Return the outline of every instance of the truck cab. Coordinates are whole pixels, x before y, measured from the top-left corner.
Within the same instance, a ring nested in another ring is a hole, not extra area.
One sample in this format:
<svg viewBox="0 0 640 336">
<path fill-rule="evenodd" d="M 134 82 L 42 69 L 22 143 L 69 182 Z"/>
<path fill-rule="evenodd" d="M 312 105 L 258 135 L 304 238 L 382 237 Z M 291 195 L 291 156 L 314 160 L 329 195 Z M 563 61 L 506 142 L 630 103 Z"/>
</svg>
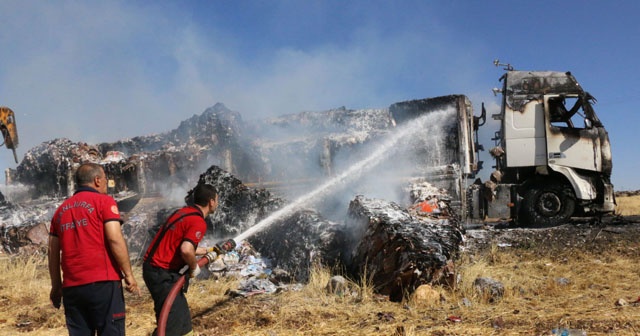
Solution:
<svg viewBox="0 0 640 336">
<path fill-rule="evenodd" d="M 496 160 L 495 185 L 510 186 L 501 190 L 514 194 L 520 206 L 512 211 L 525 224 L 537 226 L 557 225 L 576 215 L 590 215 L 614 211 L 615 203 L 611 181 L 612 161 L 610 144 L 607 132 L 593 109 L 595 98 L 585 91 L 570 72 L 535 71 L 518 71 L 509 69 L 500 79 L 503 83 L 501 112 L 492 116 L 502 124 L 494 139 L 496 146 L 490 151 Z"/>
</svg>

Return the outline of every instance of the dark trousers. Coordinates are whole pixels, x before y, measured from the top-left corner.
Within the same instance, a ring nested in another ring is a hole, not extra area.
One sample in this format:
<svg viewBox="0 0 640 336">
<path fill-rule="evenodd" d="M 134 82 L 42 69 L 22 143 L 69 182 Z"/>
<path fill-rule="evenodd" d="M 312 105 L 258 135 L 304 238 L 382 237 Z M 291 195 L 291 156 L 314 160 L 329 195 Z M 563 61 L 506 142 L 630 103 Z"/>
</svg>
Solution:
<svg viewBox="0 0 640 336">
<path fill-rule="evenodd" d="M 158 321 L 164 303 L 172 287 L 178 280 L 181 275 L 176 272 L 152 266 L 147 263 L 143 263 L 143 279 L 154 301 L 154 310 Z M 181 290 L 177 295 L 169 312 L 167 320 L 165 334 L 168 336 L 180 336 L 185 335 L 192 331 L 191 315 L 186 298 Z"/>
<path fill-rule="evenodd" d="M 84 336 L 93 335 L 110 336 L 121 336 L 125 335 L 125 307 L 123 291 L 121 281 L 106 281 L 102 282 L 97 282 L 84 285 L 63 288 L 63 302 L 65 313 L 66 323 L 70 336 Z"/>
</svg>

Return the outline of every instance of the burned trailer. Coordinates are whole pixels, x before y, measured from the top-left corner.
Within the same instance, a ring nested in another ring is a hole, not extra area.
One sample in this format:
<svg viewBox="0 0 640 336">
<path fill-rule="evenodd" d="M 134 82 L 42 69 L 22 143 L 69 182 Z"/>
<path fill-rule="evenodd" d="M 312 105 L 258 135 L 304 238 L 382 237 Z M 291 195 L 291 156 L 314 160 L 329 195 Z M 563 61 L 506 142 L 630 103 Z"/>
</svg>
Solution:
<svg viewBox="0 0 640 336">
<path fill-rule="evenodd" d="M 470 102 L 464 95 L 454 95 L 396 103 L 386 108 L 352 110 L 344 108 L 282 116 L 268 120 L 253 134 L 258 134 L 254 143 L 264 159 L 266 175 L 260 181 L 248 180 L 246 186 L 264 188 L 290 198 L 298 197 L 334 179 L 340 180 L 332 186 L 331 192 L 323 193 L 324 198 L 313 206 L 332 220 L 342 220 L 346 214 L 344 207 L 357 194 L 386 199 L 405 204 L 413 202 L 403 189 L 411 182 L 434 181 L 449 194 L 457 213 L 464 213 L 466 204 L 466 177 L 474 175 L 478 165 L 474 150 L 465 151 L 470 145 L 473 149 L 473 139 L 468 137 L 473 121 Z M 468 118 L 460 121 L 458 116 Z M 346 172 L 351 176 L 342 178 Z"/>
<path fill-rule="evenodd" d="M 403 168 L 406 172 L 407 181 L 416 183 L 427 182 L 439 188 L 446 190 L 451 202 L 451 208 L 463 219 L 474 210 L 469 201 L 468 179 L 475 177 L 482 165 L 478 158 L 476 149 L 478 136 L 473 133 L 479 120 L 473 116 L 473 110 L 470 100 L 465 95 L 451 95 L 401 102 L 390 105 L 389 111 L 393 119 L 398 126 L 409 123 L 417 122 L 421 118 L 429 118 L 428 122 L 437 126 L 426 128 L 409 139 L 409 143 L 405 145 L 408 149 L 404 155 L 410 156 L 413 164 Z"/>
<path fill-rule="evenodd" d="M 298 196 L 324 180 L 338 174 L 354 162 L 363 158 L 367 155 L 366 147 L 379 138 L 385 136 L 394 126 L 387 109 L 349 109 L 341 107 L 324 111 L 307 111 L 267 119 L 258 123 L 253 122 L 247 125 L 248 130 L 253 136 L 251 142 L 256 154 L 255 161 L 264 167 L 260 175 L 246 176 L 243 179 L 249 186 L 268 189 L 290 197 Z"/>
</svg>

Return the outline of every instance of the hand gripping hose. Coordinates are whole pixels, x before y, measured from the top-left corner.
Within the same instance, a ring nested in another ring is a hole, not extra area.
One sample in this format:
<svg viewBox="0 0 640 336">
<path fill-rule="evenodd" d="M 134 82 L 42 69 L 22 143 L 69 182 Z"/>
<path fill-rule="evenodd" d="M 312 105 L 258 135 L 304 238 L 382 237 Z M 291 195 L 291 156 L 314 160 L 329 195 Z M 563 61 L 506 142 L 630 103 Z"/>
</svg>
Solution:
<svg viewBox="0 0 640 336">
<path fill-rule="evenodd" d="M 169 313 L 177 294 L 181 291 L 186 279 L 186 274 L 180 277 L 173 286 L 163 304 L 160 315 L 158 319 L 157 336 L 165 336 L 166 325 Z M 209 263 L 214 261 L 218 256 L 232 250 L 237 246 L 233 239 L 229 239 L 220 246 L 216 245 L 208 250 L 210 251 L 202 258 L 198 260 L 198 266 L 203 267 Z"/>
</svg>

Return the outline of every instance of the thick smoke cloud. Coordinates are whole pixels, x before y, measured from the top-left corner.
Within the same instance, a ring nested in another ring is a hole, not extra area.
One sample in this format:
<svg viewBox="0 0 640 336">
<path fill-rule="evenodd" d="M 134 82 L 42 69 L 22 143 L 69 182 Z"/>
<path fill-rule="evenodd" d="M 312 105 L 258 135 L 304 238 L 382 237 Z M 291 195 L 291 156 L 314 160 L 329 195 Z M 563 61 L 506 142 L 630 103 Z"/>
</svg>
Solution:
<svg viewBox="0 0 640 336">
<path fill-rule="evenodd" d="M 383 107 L 397 101 L 452 93 L 449 88 L 473 77 L 473 71 L 444 70 L 443 62 L 456 69 L 456 63 L 469 62 L 462 55 L 460 43 L 446 43 L 450 36 L 441 28 L 427 39 L 413 27 L 417 20 L 407 20 L 407 26 L 380 24 L 379 16 L 347 17 L 338 35 L 312 41 L 272 35 L 273 45 L 268 45 L 260 38 L 232 28 L 219 19 L 225 15 L 216 8 L 208 8 L 212 18 L 206 22 L 194 16 L 198 9 L 168 4 L 156 6 L 123 2 L 84 2 L 66 1 L 51 3 L 9 1 L 0 3 L 1 36 L 0 103 L 15 110 L 20 137 L 19 158 L 29 149 L 47 140 L 64 137 L 76 141 L 96 143 L 167 131 L 183 120 L 218 102 L 223 102 L 247 118 L 259 118 L 309 110 L 321 110 L 341 106 L 352 108 Z M 316 13 L 319 8 L 289 8 L 283 5 L 271 10 L 285 18 Z M 0 152 L 0 169 L 16 168 L 11 153 L 3 148 Z M 291 31 L 304 23 L 289 21 Z M 437 24 L 434 20 L 426 29 L 436 29 Z M 351 14 L 363 10 L 354 4 Z M 268 23 L 272 32 L 277 32 L 275 23 Z M 419 22 L 432 22 L 423 16 Z"/>
</svg>

